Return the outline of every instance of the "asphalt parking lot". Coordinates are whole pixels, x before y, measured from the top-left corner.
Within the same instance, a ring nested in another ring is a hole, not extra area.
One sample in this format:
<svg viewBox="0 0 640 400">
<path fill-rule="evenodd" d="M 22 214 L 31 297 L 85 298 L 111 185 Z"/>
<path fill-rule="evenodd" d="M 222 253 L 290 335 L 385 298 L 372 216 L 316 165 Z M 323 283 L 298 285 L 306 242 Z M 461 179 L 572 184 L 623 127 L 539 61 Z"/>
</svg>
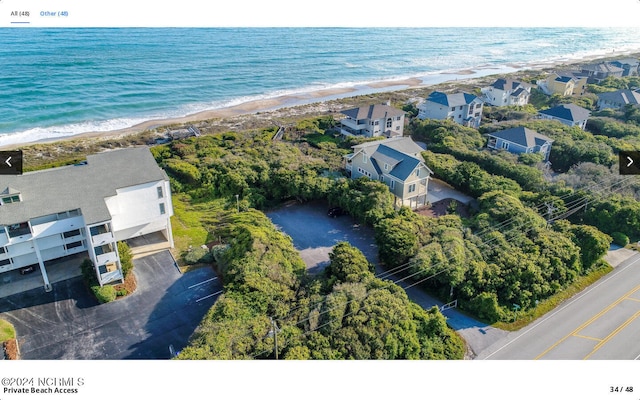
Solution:
<svg viewBox="0 0 640 400">
<path fill-rule="evenodd" d="M 222 287 L 211 268 L 201 268 L 182 275 L 175 266 L 168 250 L 134 260 L 138 288 L 135 293 L 125 298 L 109 303 L 100 305 L 88 291 L 81 278 L 77 277 L 54 284 L 51 292 L 47 293 L 41 288 L 5 297 L 0 299 L 0 316 L 13 324 L 17 332 L 22 360 L 69 359 L 170 359 L 169 344 L 177 351 L 187 345 L 188 339 L 221 292 Z"/>
<path fill-rule="evenodd" d="M 374 233 L 372 229 L 359 223 L 349 215 L 344 215 L 334 218 L 327 215 L 329 207 L 326 203 L 317 201 L 303 204 L 292 203 L 266 213 L 267 215 L 278 228 L 292 237 L 295 248 L 299 251 L 310 273 L 315 273 L 324 269 L 329 264 L 329 255 L 334 245 L 340 242 L 345 241 L 360 249 L 370 262 L 378 265 L 378 250 L 374 238 Z"/>
</svg>

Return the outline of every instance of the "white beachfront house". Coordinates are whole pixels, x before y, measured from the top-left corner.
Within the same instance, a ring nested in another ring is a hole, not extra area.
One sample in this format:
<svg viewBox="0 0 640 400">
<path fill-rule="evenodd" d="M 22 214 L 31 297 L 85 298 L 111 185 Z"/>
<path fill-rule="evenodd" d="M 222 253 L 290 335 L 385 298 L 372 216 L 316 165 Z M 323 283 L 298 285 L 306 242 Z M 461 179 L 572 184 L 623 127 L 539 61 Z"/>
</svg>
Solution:
<svg viewBox="0 0 640 400">
<path fill-rule="evenodd" d="M 173 247 L 170 217 L 173 213 L 169 180 L 166 174 L 156 163 L 148 148 L 140 147 L 109 151 L 88 156 L 86 161 L 76 165 L 25 173 L 21 175 L 0 175 L 0 263 L 0 275 L 32 265 L 41 272 L 45 290 L 51 288 L 47 270 L 47 262 L 71 255 L 85 252 L 93 262 L 98 280 L 101 285 L 122 280 L 123 276 L 116 242 L 160 231 L 164 235 L 169 247 Z"/>
<path fill-rule="evenodd" d="M 481 121 L 483 109 L 483 101 L 476 96 L 471 94 L 462 92 L 451 94 L 447 94 L 443 92 L 434 91 L 422 102 L 418 104 L 418 119 L 425 119 L 452 120 L 457 123 L 469 127 L 478 128 Z"/>
<path fill-rule="evenodd" d="M 484 96 L 484 100 L 488 103 L 494 106 L 507 106 L 514 105 L 523 106 L 528 104 L 532 86 L 529 84 L 513 80 L 514 79 L 498 78 L 492 85 L 482 88 L 481 91 Z"/>
<path fill-rule="evenodd" d="M 340 129 L 342 134 L 348 136 L 353 136 L 376 137 L 380 136 L 391 137 L 403 136 L 403 131 L 405 119 L 405 112 L 392 107 L 387 104 L 377 104 L 361 107 L 340 111 L 347 117 L 340 120 Z"/>
</svg>

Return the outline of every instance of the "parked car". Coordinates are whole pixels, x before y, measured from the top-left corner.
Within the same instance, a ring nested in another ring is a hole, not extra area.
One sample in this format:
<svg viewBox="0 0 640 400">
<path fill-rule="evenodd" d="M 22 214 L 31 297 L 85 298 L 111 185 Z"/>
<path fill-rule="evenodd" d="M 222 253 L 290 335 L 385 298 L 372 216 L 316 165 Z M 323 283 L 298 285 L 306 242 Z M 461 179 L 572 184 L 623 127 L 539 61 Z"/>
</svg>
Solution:
<svg viewBox="0 0 640 400">
<path fill-rule="evenodd" d="M 30 265 L 30 266 L 20 268 L 19 271 L 20 274 L 23 275 L 29 274 L 35 271 L 35 267 L 34 265 Z"/>
<path fill-rule="evenodd" d="M 340 207 L 333 207 L 329 209 L 327 215 L 330 217 L 336 218 L 337 217 L 345 214 L 345 211 Z"/>
</svg>

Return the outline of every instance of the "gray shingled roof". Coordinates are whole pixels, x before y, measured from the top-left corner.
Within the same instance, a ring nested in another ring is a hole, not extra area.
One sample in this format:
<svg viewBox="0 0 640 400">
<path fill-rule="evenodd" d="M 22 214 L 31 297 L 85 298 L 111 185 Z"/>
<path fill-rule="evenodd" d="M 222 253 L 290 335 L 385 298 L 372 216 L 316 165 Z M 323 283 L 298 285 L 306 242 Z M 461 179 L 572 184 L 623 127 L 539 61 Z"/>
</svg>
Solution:
<svg viewBox="0 0 640 400">
<path fill-rule="evenodd" d="M 355 108 L 340 112 L 355 120 L 370 119 L 376 120 L 383 118 L 401 116 L 405 114 L 405 112 L 389 106 L 387 105 L 377 104 L 363 107 Z"/>
<path fill-rule="evenodd" d="M 601 93 L 597 95 L 600 100 L 608 101 L 613 103 L 624 104 L 640 104 L 640 92 L 625 89 L 612 92 L 607 92 Z"/>
<path fill-rule="evenodd" d="M 358 145 L 352 146 L 355 152 L 363 148 L 376 163 L 380 174 L 380 165 L 384 165 L 385 162 L 393 167 L 388 173 L 393 176 L 402 180 L 406 179 L 419 164 L 424 164 L 424 160 L 420 153 L 424 150 L 419 146 L 409 137 L 399 137 L 369 142 Z M 433 172 L 425 165 L 430 174 Z"/>
<path fill-rule="evenodd" d="M 384 145 L 400 152 L 414 156 L 422 160 L 421 152 L 424 150 L 409 137 L 396 137 L 387 139 L 367 142 L 357 145 L 351 147 L 355 150 L 366 148 L 367 154 L 372 154 L 376 151 L 378 146 Z"/>
<path fill-rule="evenodd" d="M 111 216 L 105 204 L 105 198 L 116 195 L 116 189 L 168 179 L 166 174 L 158 165 L 147 147 L 137 147 L 110 151 L 88 156 L 86 165 L 69 166 L 26 173 L 22 175 L 0 175 L 0 188 L 13 188 L 21 193 L 22 201 L 0 206 L 0 225 L 8 225 L 27 221 L 35 217 L 81 208 L 86 224 L 110 220 Z"/>
<path fill-rule="evenodd" d="M 491 136 L 517 144 L 527 148 L 531 148 L 536 146 L 540 146 L 547 142 L 551 143 L 553 140 L 546 136 L 538 133 L 536 131 L 523 127 L 515 127 L 517 128 L 512 128 L 487 134 L 487 136 Z"/>
<path fill-rule="evenodd" d="M 469 104 L 475 100 L 477 96 L 468 93 L 462 92 L 451 94 L 447 94 L 443 92 L 435 91 L 430 93 L 426 100 L 432 102 L 443 105 L 452 107 Z"/>
<path fill-rule="evenodd" d="M 588 64 L 583 66 L 582 69 L 587 71 L 602 72 L 621 72 L 624 70 L 621 68 L 616 66 L 609 63 L 603 62 L 602 63 L 592 64 Z"/>
<path fill-rule="evenodd" d="M 588 119 L 591 111 L 571 103 L 557 106 L 549 109 L 541 111 L 538 113 L 574 122 L 581 121 Z"/>
</svg>

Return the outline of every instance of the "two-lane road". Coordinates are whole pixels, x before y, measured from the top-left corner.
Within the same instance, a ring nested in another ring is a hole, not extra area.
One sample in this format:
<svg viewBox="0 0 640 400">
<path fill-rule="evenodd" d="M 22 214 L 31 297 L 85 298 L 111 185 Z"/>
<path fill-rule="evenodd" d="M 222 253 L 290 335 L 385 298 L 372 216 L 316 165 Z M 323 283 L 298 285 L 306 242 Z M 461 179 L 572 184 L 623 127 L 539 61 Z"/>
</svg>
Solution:
<svg viewBox="0 0 640 400">
<path fill-rule="evenodd" d="M 614 271 L 592 286 L 561 305 L 555 310 L 520 331 L 513 332 L 478 355 L 477 359 L 545 359 L 578 360 L 587 359 L 610 360 L 631 360 L 640 358 L 640 316 L 640 254 L 636 254 L 618 266 Z"/>
</svg>

